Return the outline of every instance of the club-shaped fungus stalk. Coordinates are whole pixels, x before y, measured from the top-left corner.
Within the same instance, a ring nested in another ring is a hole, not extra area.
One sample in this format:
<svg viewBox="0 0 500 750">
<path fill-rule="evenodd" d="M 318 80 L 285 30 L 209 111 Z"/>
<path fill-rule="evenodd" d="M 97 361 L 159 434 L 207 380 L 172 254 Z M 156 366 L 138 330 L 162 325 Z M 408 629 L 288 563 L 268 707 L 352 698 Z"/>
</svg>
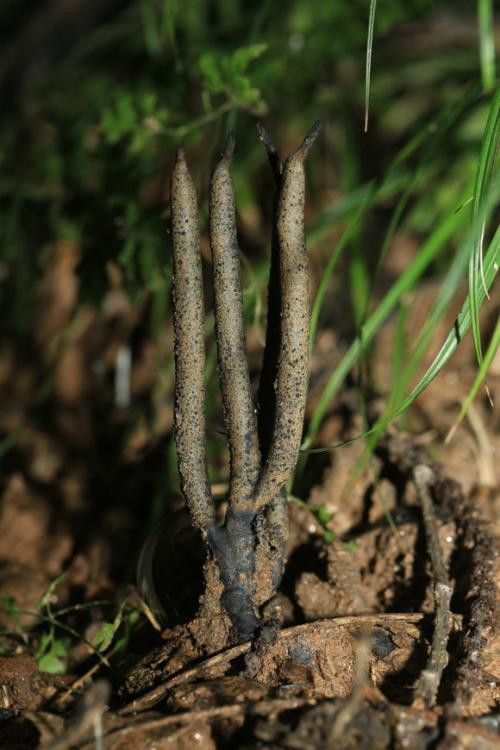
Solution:
<svg viewBox="0 0 500 750">
<path fill-rule="evenodd" d="M 266 337 L 263 376 L 272 378 L 273 412 L 260 410 L 259 417 L 253 400 L 246 354 L 233 186 L 230 171 L 235 139 L 231 135 L 211 177 L 209 203 L 210 240 L 212 251 L 218 365 L 230 459 L 228 503 L 224 523 L 218 525 L 209 486 L 205 459 L 203 291 L 195 190 L 182 151 L 178 152 L 171 183 L 171 208 L 174 257 L 174 320 L 176 379 L 175 434 L 182 491 L 194 524 L 201 530 L 218 568 L 223 588 L 221 602 L 232 623 L 238 639 L 253 638 L 262 624 L 259 609 L 278 587 L 283 569 L 287 528 L 286 483 L 296 463 L 301 439 L 307 392 L 309 315 L 308 266 L 304 235 L 305 158 L 321 127 L 316 122 L 303 143 L 281 169 L 273 143 L 262 128 L 260 132 L 275 172 L 277 187 L 272 275 L 279 280 L 279 290 L 270 289 L 268 327 L 275 327 L 279 316 L 279 331 Z M 261 382 L 259 393 L 270 392 L 271 383 Z M 279 315 L 270 315 L 273 302 L 279 304 Z M 272 356 L 271 347 L 276 347 L 276 355 Z"/>
<path fill-rule="evenodd" d="M 281 300 L 281 318 L 280 345 L 277 368 L 275 417 L 268 457 L 260 475 L 255 494 L 255 504 L 258 509 L 268 504 L 284 485 L 295 466 L 301 442 L 307 394 L 308 371 L 309 301 L 309 283 L 308 262 L 304 232 L 305 186 L 304 160 L 320 129 L 320 123 L 316 122 L 298 150 L 286 160 L 281 177 L 276 218 L 276 228 L 279 256 Z"/>
<path fill-rule="evenodd" d="M 221 159 L 213 171 L 210 187 L 209 207 L 210 241 L 212 251 L 216 333 L 219 372 L 230 453 L 230 484 L 229 493 L 232 509 L 247 509 L 252 507 L 254 488 L 259 474 L 260 464 L 255 407 L 253 402 L 246 356 L 239 254 L 237 239 L 233 184 L 230 172 L 230 165 L 235 143 L 231 135 L 227 142 Z"/>
<path fill-rule="evenodd" d="M 175 433 L 181 489 L 195 525 L 203 531 L 214 521 L 214 512 L 207 472 L 205 453 L 205 396 L 204 373 L 205 354 L 203 328 L 204 320 L 204 304 L 196 193 L 182 149 L 178 151 L 171 179 L 171 216 L 173 243 L 173 273 L 175 360 L 176 386 L 175 391 Z"/>
</svg>

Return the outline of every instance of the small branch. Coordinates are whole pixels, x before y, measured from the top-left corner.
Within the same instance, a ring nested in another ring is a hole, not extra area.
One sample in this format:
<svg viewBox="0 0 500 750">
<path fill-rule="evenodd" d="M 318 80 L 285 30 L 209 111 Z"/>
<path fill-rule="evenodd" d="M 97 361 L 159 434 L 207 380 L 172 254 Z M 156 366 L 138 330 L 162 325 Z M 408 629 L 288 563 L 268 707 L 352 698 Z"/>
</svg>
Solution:
<svg viewBox="0 0 500 750">
<path fill-rule="evenodd" d="M 148 729 L 155 729 L 174 724 L 191 723 L 197 721 L 205 721 L 217 718 L 228 718 L 242 714 L 249 715 L 260 715 L 264 716 L 298 708 L 307 705 L 315 705 L 316 701 L 309 697 L 304 698 L 276 698 L 252 702 L 248 701 L 185 712 L 173 715 L 155 718 L 135 724 L 133 728 Z"/>
<path fill-rule="evenodd" d="M 206 709 L 196 709 L 192 711 L 185 711 L 166 716 L 155 716 L 116 727 L 112 727 L 105 733 L 104 737 L 107 743 L 112 743 L 114 747 L 120 745 L 120 737 L 126 743 L 127 735 L 129 743 L 134 737 L 134 733 L 151 731 L 157 734 L 159 730 L 166 727 L 178 725 L 185 728 L 192 724 L 214 720 L 227 719 L 243 715 L 258 716 L 274 716 L 283 711 L 295 710 L 304 706 L 311 706 L 316 705 L 316 699 L 308 697 L 303 698 L 275 698 L 265 699 L 253 702 L 248 700 L 231 704 L 214 706 Z M 82 750 L 95 750 L 88 742 Z M 179 738 L 176 734 L 167 738 L 171 741 Z"/>
<path fill-rule="evenodd" d="M 316 122 L 297 151 L 288 158 L 283 169 L 276 221 L 280 258 L 281 311 L 281 337 L 278 361 L 276 389 L 276 415 L 269 453 L 257 485 L 255 500 L 257 507 L 263 507 L 277 495 L 287 480 L 295 465 L 300 447 L 307 394 L 308 376 L 309 291 L 308 263 L 304 233 L 305 178 L 304 167 L 304 158 L 319 132 L 320 124 Z"/>
<path fill-rule="evenodd" d="M 369 671 L 371 651 L 370 635 L 369 632 L 363 632 L 361 636 L 359 647 L 357 651 L 356 657 L 354 679 L 354 686 L 351 695 L 347 698 L 337 714 L 329 736 L 329 745 L 335 747 L 335 741 L 340 739 L 345 734 L 345 730 L 347 726 L 361 710 L 363 706 L 365 688 L 369 679 Z"/>
<path fill-rule="evenodd" d="M 431 562 L 434 594 L 435 610 L 434 632 L 428 662 L 420 677 L 415 689 L 415 700 L 423 702 L 428 708 L 435 705 L 441 679 L 444 670 L 448 662 L 447 648 L 451 623 L 450 600 L 453 593 L 449 581 L 438 536 L 437 524 L 430 492 L 430 488 L 435 480 L 432 470 L 424 464 L 418 464 L 414 470 L 414 478 L 418 493 L 421 502 L 428 550 Z"/>
<path fill-rule="evenodd" d="M 205 391 L 204 374 L 205 352 L 203 329 L 204 313 L 203 284 L 195 188 L 188 169 L 183 151 L 179 148 L 171 179 L 171 210 L 174 273 L 173 282 L 176 384 L 175 389 L 175 432 L 181 488 L 195 525 L 203 530 L 213 523 L 214 514 L 205 458 Z"/>
<path fill-rule="evenodd" d="M 98 661 L 80 677 L 75 680 L 71 685 L 67 687 L 65 691 L 57 701 L 60 706 L 63 706 L 70 698 L 74 697 L 78 690 L 80 690 L 94 675 L 98 670 L 102 668 L 102 662 Z"/>
<path fill-rule="evenodd" d="M 164 682 L 138 698 L 133 700 L 117 712 L 121 717 L 145 711 L 157 705 L 174 686 L 190 682 L 210 673 L 213 668 L 232 661 L 251 651 L 253 644 L 250 640 L 218 653 L 195 665 L 168 678 Z M 351 630 L 355 628 L 364 629 L 389 627 L 394 623 L 406 623 L 417 624 L 423 620 L 424 615 L 420 613 L 385 613 L 379 614 L 356 615 L 337 617 L 294 626 L 282 630 L 278 635 L 278 639 L 285 642 L 292 640 L 299 635 L 315 634 L 324 630 L 331 630 L 333 638 L 337 629 L 344 628 Z"/>
<path fill-rule="evenodd" d="M 234 136 L 229 136 L 221 159 L 213 172 L 210 187 L 209 209 L 210 217 L 210 240 L 213 257 L 213 275 L 215 299 L 215 316 L 219 372 L 224 406 L 224 413 L 231 458 L 229 499 L 232 508 L 249 508 L 260 465 L 255 409 L 252 398 L 246 354 L 239 258 L 238 253 L 233 185 L 229 168 L 234 146 Z"/>
<path fill-rule="evenodd" d="M 46 746 L 44 750 L 70 750 L 85 736 L 90 729 L 94 729 L 95 747 L 102 747 L 102 729 L 101 720 L 110 696 L 110 684 L 103 680 L 98 680 L 90 686 L 79 703 L 76 718 L 63 734 Z"/>
</svg>

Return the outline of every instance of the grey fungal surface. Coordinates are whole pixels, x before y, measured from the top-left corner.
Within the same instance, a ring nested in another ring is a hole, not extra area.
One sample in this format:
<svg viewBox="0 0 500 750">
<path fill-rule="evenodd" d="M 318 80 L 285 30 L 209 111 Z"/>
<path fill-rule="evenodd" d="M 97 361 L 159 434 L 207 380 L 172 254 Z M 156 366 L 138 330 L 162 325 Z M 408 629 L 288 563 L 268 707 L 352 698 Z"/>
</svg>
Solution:
<svg viewBox="0 0 500 750">
<path fill-rule="evenodd" d="M 176 375 L 174 420 L 179 472 L 182 492 L 195 525 L 204 530 L 213 521 L 214 513 L 207 473 L 205 453 L 205 384 L 204 375 L 205 349 L 203 332 L 204 318 L 204 303 L 196 192 L 188 169 L 183 151 L 179 149 L 171 178 L 171 216 L 173 247 L 173 270 L 175 371 Z"/>
<path fill-rule="evenodd" d="M 279 249 L 281 296 L 281 337 L 277 368 L 275 420 L 268 457 L 258 483 L 255 502 L 257 507 L 265 506 L 280 490 L 295 467 L 301 442 L 308 384 L 308 344 L 310 316 L 308 263 L 304 231 L 305 185 L 304 160 L 310 147 L 319 133 L 320 125 L 317 121 L 297 151 L 286 160 L 282 173 L 276 220 L 277 237 Z"/>
<path fill-rule="evenodd" d="M 263 459 L 260 452 L 258 424 L 252 394 L 246 353 L 242 295 L 233 185 L 230 170 L 235 138 L 230 136 L 210 181 L 209 222 L 212 253 L 215 318 L 218 364 L 230 458 L 228 505 L 223 524 L 217 523 L 208 480 L 205 455 L 204 314 L 202 273 L 195 190 L 182 150 L 178 152 L 171 179 L 171 209 L 174 258 L 174 320 L 176 377 L 175 430 L 181 488 L 195 525 L 202 530 L 211 558 L 216 561 L 223 590 L 220 601 L 229 616 L 238 639 L 254 638 L 262 624 L 259 610 L 278 588 L 284 567 L 288 526 L 286 483 L 295 466 L 300 446 L 307 393 L 309 316 L 308 266 L 304 235 L 305 178 L 303 161 L 321 126 L 317 122 L 299 148 L 282 166 L 273 143 L 262 127 L 259 132 L 269 156 L 277 184 L 277 207 L 275 212 L 276 268 L 272 273 L 279 280 L 279 317 L 277 354 L 267 351 L 263 360 L 272 363 L 274 389 L 274 405 L 265 418 L 272 421 Z M 273 334 L 266 337 L 266 350 L 276 338 Z"/>
<path fill-rule="evenodd" d="M 242 294 L 240 278 L 240 265 L 237 239 L 233 184 L 230 172 L 230 164 L 234 148 L 234 138 L 230 136 L 227 142 L 221 159 L 215 168 L 211 178 L 209 204 L 210 240 L 212 250 L 216 332 L 219 371 L 224 407 L 224 413 L 230 453 L 230 498 L 233 507 L 247 507 L 252 500 L 252 495 L 259 472 L 260 462 L 255 411 L 251 393 L 250 379 L 246 355 Z"/>
</svg>

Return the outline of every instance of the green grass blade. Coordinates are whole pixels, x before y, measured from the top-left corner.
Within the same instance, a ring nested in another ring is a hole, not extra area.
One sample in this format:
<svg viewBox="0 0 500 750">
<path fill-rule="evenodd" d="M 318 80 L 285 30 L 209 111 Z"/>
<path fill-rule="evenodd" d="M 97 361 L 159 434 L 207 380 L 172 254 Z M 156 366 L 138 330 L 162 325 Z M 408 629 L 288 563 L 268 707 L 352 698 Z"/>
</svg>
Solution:
<svg viewBox="0 0 500 750">
<path fill-rule="evenodd" d="M 495 52 L 494 23 L 493 4 L 492 0 L 478 0 L 478 15 L 481 75 L 482 84 L 485 91 L 491 91 L 495 83 Z"/>
<path fill-rule="evenodd" d="M 384 427 L 403 413 L 428 386 L 450 359 L 469 328 L 471 324 L 469 297 L 467 297 L 453 326 L 441 348 L 424 375 L 406 398 L 388 415 L 369 431 L 361 434 L 350 440 L 343 443 L 331 445 L 324 448 L 310 449 L 305 443 L 302 449 L 314 453 L 323 452 L 347 445 L 360 439 L 365 438 Z M 500 227 L 498 227 L 488 249 L 484 259 L 484 283 L 479 281 L 477 292 L 477 297 L 480 304 L 484 301 L 487 292 L 493 283 L 500 267 Z M 494 198 L 498 200 L 500 193 L 500 182 L 495 191 Z M 466 241 L 469 245 L 473 240 L 473 229 L 472 229 Z M 489 212 L 491 213 L 495 200 L 490 200 Z"/>
<path fill-rule="evenodd" d="M 465 400 L 453 426 L 447 436 L 445 442 L 449 442 L 452 438 L 456 430 L 468 411 L 481 385 L 484 381 L 490 366 L 500 346 L 500 318 L 499 318 L 482 363 L 475 380 Z"/>
<path fill-rule="evenodd" d="M 370 90 L 371 76 L 372 58 L 373 44 L 374 28 L 376 8 L 376 0 L 371 0 L 370 5 L 367 38 L 366 57 L 365 80 L 365 107 L 364 132 L 368 132 L 369 108 L 369 102 Z"/>
<path fill-rule="evenodd" d="M 374 194 L 374 190 L 368 190 L 364 196 L 354 215 L 331 252 L 320 280 L 311 311 L 310 329 L 309 336 L 309 356 L 311 356 L 318 326 L 321 309 L 331 276 L 341 255 L 353 238 L 358 230 L 360 220 L 373 202 Z"/>
<path fill-rule="evenodd" d="M 426 126 L 420 129 L 396 154 L 388 166 L 385 176 L 376 186 L 373 205 L 392 199 L 401 190 L 407 190 L 409 184 L 415 177 L 415 171 L 413 166 L 409 172 L 400 171 L 407 161 L 421 149 L 433 149 L 438 141 L 452 124 L 456 123 L 460 117 L 474 101 L 480 92 L 480 87 L 479 83 L 474 83 L 460 96 L 452 102 L 431 122 Z M 349 218 L 367 198 L 367 194 L 373 189 L 373 182 L 368 182 L 352 190 L 324 209 L 312 225 L 307 229 L 307 247 L 311 248 L 330 234 L 332 228 L 344 219 Z M 403 196 L 400 204 L 403 209 L 406 200 Z"/>
<path fill-rule="evenodd" d="M 399 363 L 397 387 L 392 392 L 386 408 L 380 416 L 374 426 L 370 429 L 366 447 L 358 462 L 358 466 L 361 470 L 375 448 L 395 410 L 407 391 L 428 349 L 437 326 L 443 318 L 462 279 L 470 252 L 468 242 L 463 242 L 455 255 L 437 296 L 426 318 L 425 322 L 411 351 L 405 355 L 404 360 L 401 356 Z"/>
<path fill-rule="evenodd" d="M 373 313 L 367 319 L 363 327 L 362 336 L 357 338 L 351 345 L 326 385 L 311 418 L 302 449 L 307 450 L 311 445 L 316 435 L 331 400 L 352 367 L 361 350 L 362 345 L 368 345 L 380 327 L 398 303 L 404 293 L 412 289 L 421 276 L 460 226 L 464 219 L 464 212 L 450 212 L 438 225 L 409 266 L 394 283 Z M 462 202 L 463 195 L 457 201 Z"/>
<path fill-rule="evenodd" d="M 430 344 L 437 326 L 444 316 L 462 280 L 469 253 L 468 243 L 464 241 L 455 255 L 443 282 L 440 287 L 439 292 L 427 316 L 403 371 L 402 381 L 407 389 L 417 370 Z"/>
<path fill-rule="evenodd" d="M 485 223 L 476 221 L 482 210 L 494 168 L 500 135 L 500 89 L 498 89 L 491 102 L 487 121 L 482 141 L 475 182 L 472 217 L 477 229 L 477 234 L 472 249 L 469 265 L 469 294 L 471 313 L 471 327 L 477 361 L 481 366 L 482 360 L 481 342 L 479 320 L 479 305 L 477 297 L 478 283 L 483 274 L 483 240 L 485 228 Z"/>
<path fill-rule="evenodd" d="M 479 93 L 479 89 L 475 84 L 461 97 L 449 105 L 430 126 L 421 129 L 417 135 L 399 151 L 389 166 L 386 176 L 378 186 L 371 182 L 351 191 L 347 196 L 327 208 L 314 225 L 307 231 L 307 244 L 309 248 L 315 245 L 329 233 L 334 225 L 344 218 L 354 214 L 348 226 L 332 251 L 321 279 L 312 308 L 309 342 L 309 352 L 311 356 L 317 331 L 321 309 L 331 276 L 343 251 L 355 235 L 360 217 L 373 206 L 393 195 L 399 187 L 403 190 L 392 216 L 374 272 L 374 280 L 378 276 L 390 244 L 414 189 L 420 170 L 420 166 L 428 161 L 439 147 L 440 140 L 448 128 Z M 394 178 L 393 174 L 419 147 L 423 147 L 419 165 L 411 172 Z M 371 293 L 366 298 L 362 318 L 365 319 L 371 299 Z"/>
<path fill-rule="evenodd" d="M 467 298 L 457 318 L 455 325 L 449 334 L 442 347 L 424 376 L 392 416 L 392 419 L 402 413 L 424 390 L 449 360 L 471 324 L 471 320 L 469 299 Z M 499 268 L 500 254 L 500 227 L 496 233 L 484 261 L 484 285 L 480 281 L 476 290 L 479 305 L 485 300 L 486 292 L 491 286 Z"/>
<path fill-rule="evenodd" d="M 425 127 L 420 129 L 396 155 L 388 168 L 388 173 L 394 170 L 408 159 L 412 154 L 416 152 L 421 145 L 428 140 L 433 140 L 435 135 L 458 121 L 460 114 L 461 116 L 481 92 L 480 83 L 476 82 L 471 85 L 458 97 L 442 110 L 434 120 L 428 123 Z"/>
<path fill-rule="evenodd" d="M 405 388 L 404 388 L 402 375 L 404 368 L 404 364 L 408 355 L 408 349 L 406 336 L 406 332 L 410 309 L 410 304 L 406 301 L 402 300 L 399 307 L 396 320 L 394 344 L 392 351 L 392 382 L 390 392 L 390 401 L 392 408 L 400 401 L 403 396 Z"/>
</svg>

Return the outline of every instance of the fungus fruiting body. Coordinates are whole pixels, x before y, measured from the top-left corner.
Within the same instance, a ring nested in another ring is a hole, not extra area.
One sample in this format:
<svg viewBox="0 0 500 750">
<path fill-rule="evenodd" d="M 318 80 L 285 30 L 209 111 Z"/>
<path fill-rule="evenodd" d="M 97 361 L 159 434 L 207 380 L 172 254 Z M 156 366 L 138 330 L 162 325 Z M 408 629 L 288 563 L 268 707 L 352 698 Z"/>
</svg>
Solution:
<svg viewBox="0 0 500 750">
<path fill-rule="evenodd" d="M 182 150 L 178 151 L 171 179 L 171 210 L 174 270 L 173 284 L 176 381 L 175 400 L 175 435 L 182 492 L 194 524 L 200 529 L 217 567 L 223 587 L 221 601 L 239 639 L 253 638 L 262 624 L 260 609 L 279 584 L 283 570 L 287 530 L 286 481 L 294 469 L 300 446 L 307 393 L 309 313 L 308 288 L 308 264 L 304 238 L 305 158 L 321 127 L 316 123 L 300 146 L 281 167 L 273 143 L 262 127 L 259 131 L 275 173 L 277 190 L 272 274 L 280 283 L 274 300 L 270 299 L 268 325 L 274 328 L 272 337 L 268 332 L 259 394 L 272 393 L 272 413 L 257 410 L 252 395 L 246 352 L 233 184 L 230 169 L 235 137 L 230 136 L 210 181 L 209 210 L 210 241 L 213 259 L 214 304 L 218 365 L 230 459 L 230 472 L 226 514 L 222 524 L 218 524 L 208 481 L 205 451 L 204 341 L 203 336 L 204 301 L 195 189 Z M 258 575 L 268 581 L 267 587 L 258 584 Z M 279 326 L 275 323 L 279 309 Z"/>
</svg>

